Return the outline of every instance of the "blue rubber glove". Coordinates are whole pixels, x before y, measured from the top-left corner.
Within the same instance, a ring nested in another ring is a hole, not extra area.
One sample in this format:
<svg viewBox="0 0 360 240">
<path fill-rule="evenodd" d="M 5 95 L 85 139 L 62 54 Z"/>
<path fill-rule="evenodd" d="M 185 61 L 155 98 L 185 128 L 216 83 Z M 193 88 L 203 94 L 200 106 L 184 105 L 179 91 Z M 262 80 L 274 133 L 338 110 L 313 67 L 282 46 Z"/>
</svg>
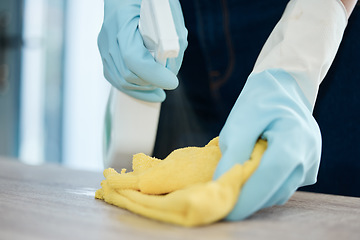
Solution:
<svg viewBox="0 0 360 240">
<path fill-rule="evenodd" d="M 257 140 L 260 137 L 268 141 L 268 147 L 258 168 L 244 186 L 242 190 L 237 203 L 232 212 L 227 216 L 227 220 L 241 220 L 252 214 L 257 210 L 277 204 L 282 204 L 286 202 L 299 186 L 315 183 L 321 155 L 321 135 L 317 124 L 312 115 L 308 102 L 294 78 L 286 72 L 280 69 L 274 69 L 250 75 L 220 134 L 220 147 L 223 155 L 215 173 L 216 179 L 229 169 L 236 163 L 243 163 L 248 159 Z"/>
<path fill-rule="evenodd" d="M 141 0 L 104 0 L 104 19 L 102 27 L 98 37 L 98 45 L 103 62 L 104 74 L 105 78 L 115 87 L 119 90 L 135 98 L 151 102 L 163 102 L 166 96 L 163 89 L 169 90 L 174 89 L 178 86 L 178 80 L 176 76 L 180 68 L 185 50 L 187 46 L 187 29 L 185 28 L 184 21 L 180 4 L 178 0 L 169 0 L 175 25 L 179 39 L 180 49 L 178 57 L 167 61 L 166 68 L 155 61 L 153 57 L 144 45 L 143 40 L 139 32 L 138 25 L 139 21 Z"/>
<path fill-rule="evenodd" d="M 347 22 L 345 9 L 339 0 L 290 0 L 283 15 L 266 42 L 258 58 L 253 71 L 250 75 L 220 134 L 219 143 L 222 153 L 222 158 L 219 163 L 214 176 L 215 180 L 237 163 L 243 163 L 249 158 L 258 137 L 268 140 L 268 147 L 262 158 L 260 165 L 243 187 L 237 203 L 231 213 L 227 216 L 227 220 L 241 220 L 263 208 L 283 204 L 291 197 L 298 187 L 315 183 L 319 166 L 321 153 L 321 136 L 319 128 L 312 114 L 319 85 L 325 76 L 336 54 Z"/>
</svg>

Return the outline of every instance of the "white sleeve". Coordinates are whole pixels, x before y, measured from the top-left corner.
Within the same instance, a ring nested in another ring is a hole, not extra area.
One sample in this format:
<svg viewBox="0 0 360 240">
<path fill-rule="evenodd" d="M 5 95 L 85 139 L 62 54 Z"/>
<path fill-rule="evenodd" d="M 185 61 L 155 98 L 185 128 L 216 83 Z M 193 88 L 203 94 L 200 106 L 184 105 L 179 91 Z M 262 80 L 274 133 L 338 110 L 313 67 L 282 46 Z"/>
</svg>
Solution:
<svg viewBox="0 0 360 240">
<path fill-rule="evenodd" d="M 256 73 L 275 68 L 282 69 L 292 75 L 295 79 L 312 106 L 314 106 L 319 86 L 329 69 L 334 59 L 342 38 L 347 22 L 347 17 L 345 8 L 340 0 L 291 0 L 288 4 L 283 15 L 267 40 L 256 62 L 253 72 Z"/>
</svg>

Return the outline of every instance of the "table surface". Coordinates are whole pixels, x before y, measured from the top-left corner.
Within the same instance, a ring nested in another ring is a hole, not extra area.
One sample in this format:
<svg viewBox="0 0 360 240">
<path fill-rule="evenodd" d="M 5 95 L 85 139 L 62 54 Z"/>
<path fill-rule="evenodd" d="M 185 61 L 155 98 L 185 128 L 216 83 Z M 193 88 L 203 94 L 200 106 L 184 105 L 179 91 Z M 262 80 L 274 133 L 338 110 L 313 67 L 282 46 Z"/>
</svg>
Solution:
<svg viewBox="0 0 360 240">
<path fill-rule="evenodd" d="M 266 209 L 259 211 L 247 220 L 236 222 L 220 222 L 203 227 L 191 228 L 185 228 L 148 219 L 108 204 L 100 200 L 94 199 L 94 191 L 100 187 L 100 183 L 103 178 L 102 173 L 73 170 L 53 165 L 35 166 L 25 165 L 18 162 L 0 158 L 0 239 L 124 239 L 271 239 L 360 239 L 360 198 L 356 198 L 303 192 L 296 192 L 287 204 Z"/>
</svg>

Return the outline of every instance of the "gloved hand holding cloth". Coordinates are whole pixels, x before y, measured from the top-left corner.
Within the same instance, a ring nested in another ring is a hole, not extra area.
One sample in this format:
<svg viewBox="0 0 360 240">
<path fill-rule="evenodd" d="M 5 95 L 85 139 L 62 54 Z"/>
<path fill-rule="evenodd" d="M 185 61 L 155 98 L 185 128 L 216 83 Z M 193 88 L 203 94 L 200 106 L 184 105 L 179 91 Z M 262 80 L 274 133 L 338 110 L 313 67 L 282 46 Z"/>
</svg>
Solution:
<svg viewBox="0 0 360 240">
<path fill-rule="evenodd" d="M 231 220 L 242 220 L 262 208 L 283 204 L 291 197 L 298 187 L 315 183 L 319 166 L 321 153 L 321 136 L 319 128 L 312 114 L 319 86 L 326 74 L 335 56 L 343 35 L 347 22 L 346 11 L 340 0 L 290 0 L 283 15 L 266 42 L 249 77 L 220 134 L 219 145 L 223 154 L 216 171 L 214 179 L 218 179 L 235 164 L 245 162 L 249 157 L 256 142 L 259 137 L 268 141 L 268 147 L 257 170 L 250 178 L 244 186 L 235 207 L 226 219 Z"/>
</svg>

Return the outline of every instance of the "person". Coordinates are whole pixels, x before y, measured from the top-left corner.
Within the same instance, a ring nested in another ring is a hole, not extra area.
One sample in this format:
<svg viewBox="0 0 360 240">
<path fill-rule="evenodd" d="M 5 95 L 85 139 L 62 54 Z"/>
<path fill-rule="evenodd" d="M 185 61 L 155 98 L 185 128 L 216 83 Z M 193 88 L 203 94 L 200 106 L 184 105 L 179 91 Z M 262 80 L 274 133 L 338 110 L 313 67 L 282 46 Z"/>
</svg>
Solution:
<svg viewBox="0 0 360 240">
<path fill-rule="evenodd" d="M 262 138 L 268 140 L 268 146 L 259 167 L 245 185 L 235 207 L 227 217 L 228 220 L 241 220 L 264 208 L 285 203 L 299 187 L 315 184 L 318 176 L 322 146 L 321 127 L 324 138 L 322 166 L 332 165 L 337 167 L 320 170 L 319 181 L 323 183 L 311 190 L 321 192 L 360 196 L 358 187 L 343 186 L 340 179 L 347 175 L 352 176 L 353 184 L 360 184 L 355 171 L 360 169 L 359 164 L 352 159 L 359 154 L 358 139 L 359 127 L 355 124 L 360 115 L 353 110 L 360 99 L 351 91 L 351 84 L 360 84 L 357 69 L 359 47 L 349 41 L 357 37 L 359 26 L 359 8 L 355 9 L 339 53 L 328 75 L 328 71 L 334 59 L 344 34 L 348 19 L 356 4 L 357 0 L 317 0 L 229 1 L 203 0 L 185 1 L 169 0 L 180 43 L 180 55 L 175 59 L 169 59 L 165 68 L 156 62 L 144 46 L 137 27 L 139 18 L 141 0 L 105 0 L 103 25 L 98 38 L 98 45 L 102 57 L 105 77 L 113 86 L 129 95 L 146 101 L 163 102 L 154 152 L 155 157 L 163 158 L 173 149 L 190 145 L 202 145 L 219 134 L 222 156 L 213 178 L 217 178 L 237 163 L 243 163 L 248 159 L 257 139 Z M 323 85 L 315 108 L 315 104 L 320 84 L 326 75 Z M 322 125 L 318 126 L 313 114 L 314 109 Z M 345 128 L 334 128 L 334 122 L 337 126 L 345 124 Z M 348 187 L 347 193 L 339 191 Z"/>
</svg>

